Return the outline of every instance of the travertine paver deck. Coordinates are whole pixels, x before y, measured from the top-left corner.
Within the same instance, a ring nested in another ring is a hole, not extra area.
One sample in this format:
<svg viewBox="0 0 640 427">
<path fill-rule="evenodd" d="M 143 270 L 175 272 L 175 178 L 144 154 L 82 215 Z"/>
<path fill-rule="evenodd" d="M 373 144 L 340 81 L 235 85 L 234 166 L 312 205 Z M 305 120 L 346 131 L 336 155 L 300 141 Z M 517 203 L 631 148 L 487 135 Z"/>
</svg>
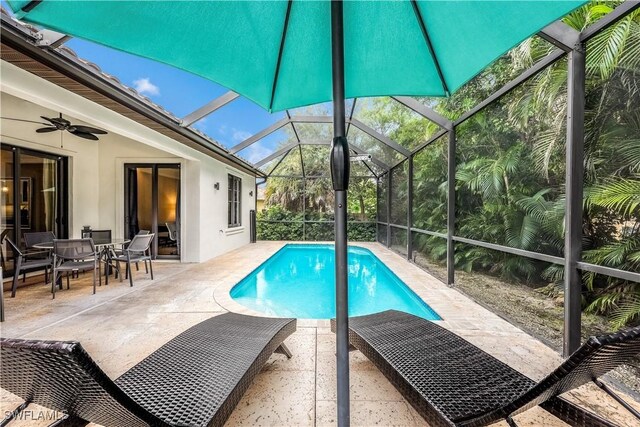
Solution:
<svg viewBox="0 0 640 427">
<path fill-rule="evenodd" d="M 52 301 L 46 285 L 19 289 L 17 298 L 6 300 L 7 321 L 0 326 L 1 336 L 46 339 L 78 340 L 109 375 L 115 378 L 175 335 L 200 321 L 228 310 L 257 315 L 229 298 L 229 290 L 241 279 L 283 246 L 283 242 L 259 242 L 201 264 L 155 263 L 156 280 L 152 281 L 142 272 L 136 273 L 135 287 L 115 281 L 98 289 L 97 295 L 91 295 L 89 276 L 72 282 L 71 290 L 60 291 Z M 279 354 L 272 357 L 231 416 L 228 425 L 317 426 L 335 425 L 335 336 L 330 332 L 328 320 L 298 320 L 298 331 L 286 342 L 295 356 L 289 361 Z M 440 323 L 534 379 L 544 376 L 561 360 L 559 355 L 543 344 L 380 245 L 372 243 L 359 245 L 369 248 L 444 318 Z M 351 352 L 351 398 L 352 426 L 393 425 L 404 426 L 427 425 L 371 363 L 360 352 Z M 636 425 L 617 403 L 587 385 L 571 396 L 622 425 Z M 540 409 L 533 409 L 515 418 L 520 425 L 564 425 Z M 51 416 L 34 407 L 27 420 L 19 420 L 15 425 L 48 425 L 47 421 L 34 419 Z M 2 411 L 13 409 L 21 400 L 2 390 Z"/>
</svg>

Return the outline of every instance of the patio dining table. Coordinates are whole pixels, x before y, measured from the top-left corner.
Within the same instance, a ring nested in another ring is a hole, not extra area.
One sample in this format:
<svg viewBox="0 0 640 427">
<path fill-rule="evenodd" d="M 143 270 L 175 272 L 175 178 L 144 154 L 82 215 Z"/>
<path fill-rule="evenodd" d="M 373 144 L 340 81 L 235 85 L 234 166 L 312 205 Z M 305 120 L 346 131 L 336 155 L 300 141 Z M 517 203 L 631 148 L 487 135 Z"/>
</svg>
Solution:
<svg viewBox="0 0 640 427">
<path fill-rule="evenodd" d="M 98 254 L 99 260 L 98 267 L 99 265 L 99 276 L 101 276 L 101 261 L 105 262 L 105 285 L 108 285 L 108 283 L 111 267 L 113 266 L 112 259 L 112 249 L 118 246 L 123 246 L 132 241 L 131 239 L 119 238 L 113 238 L 108 241 L 93 242 Z M 53 250 L 53 242 L 43 242 L 34 245 L 35 248 L 42 249 Z"/>
</svg>

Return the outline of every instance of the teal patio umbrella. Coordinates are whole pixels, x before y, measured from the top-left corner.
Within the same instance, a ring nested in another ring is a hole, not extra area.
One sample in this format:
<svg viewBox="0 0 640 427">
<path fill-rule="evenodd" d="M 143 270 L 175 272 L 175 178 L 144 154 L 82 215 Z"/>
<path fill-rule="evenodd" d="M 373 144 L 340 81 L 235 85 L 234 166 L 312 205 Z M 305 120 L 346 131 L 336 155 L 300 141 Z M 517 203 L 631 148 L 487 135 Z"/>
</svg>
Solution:
<svg viewBox="0 0 640 427">
<path fill-rule="evenodd" d="M 449 96 L 509 49 L 586 2 L 582 0 L 509 0 L 342 1 L 139 1 L 7 0 L 17 17 L 28 22 L 172 65 L 209 79 L 245 96 L 269 111 L 276 111 L 333 100 L 334 138 L 331 154 L 331 167 L 335 196 L 338 401 L 338 420 L 340 425 L 349 425 L 346 198 L 349 174 L 348 145 L 345 136 L 344 98 L 396 95 Z"/>
</svg>

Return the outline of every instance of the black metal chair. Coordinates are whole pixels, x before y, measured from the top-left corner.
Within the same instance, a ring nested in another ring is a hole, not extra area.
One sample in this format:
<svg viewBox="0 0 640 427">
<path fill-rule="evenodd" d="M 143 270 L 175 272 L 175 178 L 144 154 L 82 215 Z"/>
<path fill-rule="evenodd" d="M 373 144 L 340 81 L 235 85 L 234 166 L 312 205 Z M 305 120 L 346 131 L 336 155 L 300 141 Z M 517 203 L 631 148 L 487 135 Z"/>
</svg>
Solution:
<svg viewBox="0 0 640 427">
<path fill-rule="evenodd" d="M 60 273 L 67 273 L 67 289 L 69 289 L 69 282 L 68 273 L 93 270 L 93 295 L 96 291 L 96 279 L 99 259 L 92 239 L 88 238 L 82 239 L 55 239 L 53 242 L 53 267 L 52 290 L 53 298 L 55 298 L 55 284 L 57 281 Z"/>
<path fill-rule="evenodd" d="M 349 319 L 349 338 L 351 345 L 368 357 L 431 426 L 485 426 L 504 419 L 511 425 L 515 425 L 512 417 L 538 405 L 573 426 L 612 426 L 616 425 L 578 406 L 559 396 L 564 393 L 592 381 L 609 393 L 612 392 L 597 379 L 602 375 L 634 358 L 640 351 L 640 327 L 610 335 L 591 338 L 555 370 L 541 381 L 536 382 L 505 364 L 457 335 L 434 323 L 410 314 L 391 310 L 385 312 Z M 635 417 L 640 415 L 627 405 Z M 335 331 L 335 320 L 330 324 Z"/>
<path fill-rule="evenodd" d="M 51 249 L 44 249 L 36 247 L 36 245 L 44 243 L 51 244 L 56 237 L 54 232 L 50 231 L 45 231 L 43 232 L 26 232 L 22 234 L 26 249 L 23 253 L 25 259 L 31 260 L 36 259 L 42 259 L 51 258 Z M 26 279 L 26 275 L 23 272 L 23 283 Z"/>
<path fill-rule="evenodd" d="M 6 249 L 4 243 L 6 236 L 13 230 L 9 229 L 4 229 L 0 234 L 0 265 L 3 271 L 6 271 L 5 250 Z"/>
<path fill-rule="evenodd" d="M 133 277 L 131 266 L 132 263 L 144 262 L 146 267 L 148 260 L 151 280 L 153 280 L 153 274 L 151 250 L 151 243 L 155 235 L 152 233 L 146 235 L 136 234 L 126 249 L 124 249 L 122 255 L 117 255 L 112 259 L 116 261 L 116 269 L 120 272 L 120 262 L 126 263 L 125 277 L 128 277 L 131 286 L 133 286 Z M 122 282 L 122 277 L 120 274 L 120 279 Z"/>
<path fill-rule="evenodd" d="M 41 249 L 35 248 L 35 245 L 43 243 L 51 243 L 56 238 L 55 234 L 51 231 L 46 231 L 42 232 L 24 232 L 23 236 L 26 248 L 30 250 L 34 249 L 41 252 Z"/>
<path fill-rule="evenodd" d="M 67 418 L 57 425 L 80 426 L 91 422 L 106 426 L 222 426 L 273 352 L 292 356 L 283 341 L 296 330 L 296 319 L 255 317 L 231 313 L 226 313 L 201 322 L 172 339 L 114 381 L 105 374 L 78 342 L 26 340 L 0 338 L 0 387 L 26 400 L 7 418 L 16 418 L 27 405 L 34 403 L 65 414 Z"/>
<path fill-rule="evenodd" d="M 89 232 L 89 236 L 86 236 L 87 233 L 83 233 L 83 237 L 86 238 L 88 237 L 92 239 L 95 244 L 110 243 L 112 240 L 112 230 L 92 230 Z"/>
<path fill-rule="evenodd" d="M 82 231 L 82 238 L 92 238 L 94 245 L 107 244 L 112 242 L 112 230 L 90 230 L 88 231 Z M 102 249 L 98 250 L 98 261 L 105 264 L 105 277 L 108 273 L 110 268 L 109 259 L 109 249 L 106 247 L 102 247 Z M 99 285 L 101 285 L 101 278 L 99 275 Z M 108 278 L 105 279 L 108 284 Z"/>
<path fill-rule="evenodd" d="M 14 271 L 11 295 L 12 299 L 16 294 L 18 281 L 21 273 L 25 274 L 30 271 L 35 271 L 44 269 L 45 275 L 45 283 L 48 283 L 48 271 L 52 266 L 53 263 L 51 257 L 32 259 L 26 259 L 23 253 L 13 241 L 9 238 L 5 238 L 5 240 L 9 245 L 14 254 Z"/>
</svg>

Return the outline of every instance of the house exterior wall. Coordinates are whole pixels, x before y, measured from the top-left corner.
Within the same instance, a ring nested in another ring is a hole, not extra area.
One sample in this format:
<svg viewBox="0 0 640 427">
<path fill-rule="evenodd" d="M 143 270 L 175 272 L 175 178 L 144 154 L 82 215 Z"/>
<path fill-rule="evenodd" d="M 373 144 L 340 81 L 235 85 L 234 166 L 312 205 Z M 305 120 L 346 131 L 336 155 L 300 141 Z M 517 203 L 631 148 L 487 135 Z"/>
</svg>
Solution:
<svg viewBox="0 0 640 427">
<path fill-rule="evenodd" d="M 101 135 L 98 142 L 81 139 L 66 132 L 36 133 L 37 124 L 3 120 L 1 124 L 2 143 L 14 145 L 69 157 L 69 193 L 70 204 L 69 217 L 70 237 L 79 237 L 82 226 L 90 225 L 95 229 L 111 229 L 116 237 L 124 236 L 124 164 L 129 163 L 178 163 L 181 167 L 181 226 L 182 262 L 201 262 L 249 243 L 249 210 L 254 209 L 254 196 L 248 194 L 255 189 L 255 178 L 141 125 L 129 119 L 3 61 L 0 66 L 0 108 L 3 116 L 38 121 L 40 115 L 51 117 L 61 113 L 73 122 L 102 128 L 108 131 L 109 135 Z M 229 230 L 227 226 L 228 172 L 242 177 L 242 227 Z M 213 189 L 216 182 L 220 182 L 220 190 Z"/>
</svg>

